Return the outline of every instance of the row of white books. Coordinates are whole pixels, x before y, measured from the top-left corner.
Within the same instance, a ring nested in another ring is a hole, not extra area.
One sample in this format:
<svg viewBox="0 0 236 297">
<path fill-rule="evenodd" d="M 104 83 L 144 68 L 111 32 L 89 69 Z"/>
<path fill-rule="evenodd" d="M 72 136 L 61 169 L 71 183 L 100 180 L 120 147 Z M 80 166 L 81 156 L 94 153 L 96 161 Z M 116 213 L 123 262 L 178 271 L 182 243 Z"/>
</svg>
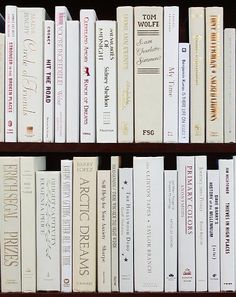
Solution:
<svg viewBox="0 0 236 297">
<path fill-rule="evenodd" d="M 179 6 L 146 6 L 134 7 L 126 6 L 117 8 L 117 21 L 97 20 L 96 12 L 92 9 L 80 9 L 80 20 L 72 20 L 69 12 L 65 6 L 55 6 L 55 20 L 47 20 L 47 16 L 44 8 L 25 8 L 13 6 L 6 6 L 5 17 L 5 34 L 0 32 L 0 141 L 11 142 L 68 142 L 79 143 L 152 142 L 181 143 L 212 142 L 216 143 L 229 142 L 236 142 L 235 95 L 235 29 L 223 27 L 223 7 L 189 7 L 189 43 L 179 43 Z"/>
<path fill-rule="evenodd" d="M 107 292 L 116 291 L 125 292 L 142 291 L 165 292 L 186 291 L 235 291 L 236 287 L 236 253 L 235 249 L 236 231 L 235 221 L 236 157 L 218 160 L 218 169 L 207 169 L 207 156 L 177 156 L 177 170 L 164 170 L 164 157 L 133 157 L 133 168 L 120 168 L 120 157 L 112 156 L 109 170 L 100 169 L 98 157 L 75 157 L 71 160 L 61 160 L 61 171 L 45 171 L 46 166 L 45 157 L 10 157 L 0 157 L 0 198 L 1 288 L 2 292 L 21 292 L 49 291 L 78 292 Z"/>
</svg>

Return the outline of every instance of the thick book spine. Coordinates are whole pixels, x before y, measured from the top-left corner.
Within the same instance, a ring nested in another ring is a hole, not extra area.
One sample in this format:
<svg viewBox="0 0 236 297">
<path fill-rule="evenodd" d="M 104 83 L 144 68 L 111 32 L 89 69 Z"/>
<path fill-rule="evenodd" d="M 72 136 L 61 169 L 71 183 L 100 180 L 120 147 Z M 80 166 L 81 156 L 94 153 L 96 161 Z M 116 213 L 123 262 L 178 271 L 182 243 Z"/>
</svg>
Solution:
<svg viewBox="0 0 236 297">
<path fill-rule="evenodd" d="M 19 157 L 1 157 L 0 160 L 0 220 L 1 224 L 0 233 L 1 255 L 1 293 L 10 292 L 21 292 L 21 248 L 20 213 L 20 161 Z"/>
<path fill-rule="evenodd" d="M 208 292 L 220 292 L 220 222 L 219 213 L 220 215 L 219 202 L 219 170 L 208 170 L 207 175 L 207 179 L 208 211 Z"/>
<path fill-rule="evenodd" d="M 116 93 L 117 78 L 116 61 L 117 63 L 116 42 L 116 21 L 97 21 L 96 24 L 96 134 L 96 138 L 98 143 L 113 143 L 117 142 L 117 91 Z"/>
<path fill-rule="evenodd" d="M 163 175 L 164 161 L 163 157 L 134 157 L 134 239 L 134 279 L 135 291 L 149 291 L 158 292 L 163 291 L 164 287 L 164 191 L 163 186 L 164 182 Z"/>
<path fill-rule="evenodd" d="M 97 18 L 96 13 L 93 9 L 81 9 L 80 12 L 80 32 L 81 40 L 80 47 L 81 45 L 80 54 L 80 80 L 81 86 L 80 88 L 81 92 L 80 115 L 81 122 L 80 137 L 81 142 L 86 142 L 95 143 L 95 101 L 95 37 L 95 23 Z"/>
<path fill-rule="evenodd" d="M 68 10 L 65 6 L 56 6 L 55 9 L 55 142 L 64 143 L 66 140 L 66 82 L 67 84 L 66 75 L 66 24 L 67 20 L 72 20 Z"/>
<path fill-rule="evenodd" d="M 54 142 L 54 138 L 55 126 L 54 119 L 55 113 L 54 115 L 55 99 L 55 41 L 55 22 L 52 20 L 45 20 L 44 25 L 44 82 L 43 109 L 44 107 L 43 114 L 43 142 Z"/>
<path fill-rule="evenodd" d="M 1 33 L 0 34 L 0 142 L 3 142 L 5 138 L 5 112 L 4 108 L 5 96 L 5 34 Z"/>
<path fill-rule="evenodd" d="M 205 142 L 205 7 L 189 7 L 189 31 L 190 53 L 190 66 L 191 72 L 190 76 L 190 80 L 191 108 L 191 115 L 190 119 L 191 123 L 190 134 L 191 143 L 201 143 Z"/>
<path fill-rule="evenodd" d="M 72 184 L 73 173 L 72 166 L 72 160 L 61 160 L 61 196 L 60 213 L 61 215 L 60 219 L 61 223 L 61 230 L 60 228 L 61 234 L 61 292 L 72 292 L 72 195 L 73 191 Z"/>
<path fill-rule="evenodd" d="M 5 142 L 16 142 L 17 140 L 17 79 L 17 6 L 6 6 L 5 11 L 5 23 L 6 45 L 6 56 L 5 79 Z"/>
<path fill-rule="evenodd" d="M 163 7 L 148 6 L 134 7 L 134 69 L 135 91 L 135 142 L 163 142 Z"/>
<path fill-rule="evenodd" d="M 96 184 L 96 175 L 98 167 L 98 157 L 74 157 L 73 162 L 73 292 L 96 292 L 96 236 L 97 232 L 96 217 L 96 205 L 97 201 Z"/>
<path fill-rule="evenodd" d="M 195 179 L 194 174 L 194 157 L 192 156 L 187 157 L 183 156 L 178 156 L 177 159 L 178 181 L 178 277 L 179 291 L 195 291 L 195 206 L 195 190 L 194 183 Z"/>
<path fill-rule="evenodd" d="M 206 10 L 206 142 L 211 143 L 223 143 L 223 7 L 207 7 Z"/>
<path fill-rule="evenodd" d="M 18 142 L 42 142 L 43 136 L 43 60 L 44 50 L 43 46 L 44 42 L 44 32 L 45 8 L 17 8 L 18 38 L 17 49 L 18 67 L 18 96 L 17 100 L 18 104 Z"/>
<path fill-rule="evenodd" d="M 178 106 L 179 110 L 178 117 L 178 126 L 179 132 L 178 130 L 179 138 L 179 143 L 189 143 L 190 133 L 190 109 L 189 111 L 190 105 L 190 94 L 189 90 L 190 70 L 189 58 L 190 50 L 189 43 L 179 43 L 179 102 Z"/>
<path fill-rule="evenodd" d="M 235 46 L 236 33 L 235 28 L 225 28 L 224 31 L 224 143 L 236 142 L 236 133 L 235 128 L 236 124 L 235 117 L 235 77 L 235 64 L 236 44 Z"/>
<path fill-rule="evenodd" d="M 111 292 L 111 247 L 110 212 L 110 170 L 99 170 L 97 173 L 97 288 L 98 292 Z"/>
<path fill-rule="evenodd" d="M 37 204 L 36 208 L 37 232 L 37 291 L 60 291 L 60 171 L 38 171 L 36 174 L 36 196 Z"/>
<path fill-rule="evenodd" d="M 21 246 L 22 254 L 21 252 L 22 267 L 21 271 L 22 285 L 22 292 L 36 292 L 36 182 L 35 177 L 36 171 L 42 170 L 46 170 L 46 157 L 20 157 L 20 170 L 21 192 Z"/>
<path fill-rule="evenodd" d="M 133 7 L 129 6 L 122 7 L 117 7 L 117 49 L 118 53 L 117 58 L 118 78 L 117 76 L 118 99 L 118 143 L 132 143 L 134 138 L 134 116 L 133 107 L 134 103 L 133 84 L 133 50 L 134 46 L 133 37 Z"/>
<path fill-rule="evenodd" d="M 235 232 L 235 226 L 234 221 L 235 207 L 234 184 L 234 161 L 231 159 L 224 160 L 220 159 L 219 162 L 219 169 L 220 191 L 220 240 L 221 244 L 220 249 L 221 285 L 221 291 L 235 291 L 235 238 L 234 240 Z"/>
<path fill-rule="evenodd" d="M 195 220 L 196 244 L 196 291 L 207 291 L 207 262 L 208 264 L 207 255 L 207 191 L 206 184 L 207 160 L 206 156 L 195 156 L 195 205 L 196 209 L 195 214 L 196 215 Z"/>
<path fill-rule="evenodd" d="M 165 196 L 164 200 L 165 202 L 164 208 L 165 216 L 165 263 L 164 268 L 165 266 L 165 285 L 164 283 L 165 292 L 177 292 L 177 170 L 167 170 L 164 172 Z"/>
<path fill-rule="evenodd" d="M 179 8 L 175 6 L 165 7 L 164 8 L 164 142 L 178 142 L 178 71 L 178 55 L 179 33 Z"/>
<path fill-rule="evenodd" d="M 120 292 L 134 292 L 134 263 L 133 228 L 133 168 L 120 168 L 119 171 L 119 208 L 119 258 L 120 256 L 119 265 L 120 263 L 119 272 L 119 276 Z"/>
<path fill-rule="evenodd" d="M 80 70 L 80 32 L 79 21 L 67 21 L 67 25 L 66 54 L 66 61 L 67 59 L 66 68 L 66 80 L 67 84 L 66 91 L 66 142 L 71 143 L 79 143 L 80 123 L 80 104 L 80 76 L 79 78 Z"/>
</svg>

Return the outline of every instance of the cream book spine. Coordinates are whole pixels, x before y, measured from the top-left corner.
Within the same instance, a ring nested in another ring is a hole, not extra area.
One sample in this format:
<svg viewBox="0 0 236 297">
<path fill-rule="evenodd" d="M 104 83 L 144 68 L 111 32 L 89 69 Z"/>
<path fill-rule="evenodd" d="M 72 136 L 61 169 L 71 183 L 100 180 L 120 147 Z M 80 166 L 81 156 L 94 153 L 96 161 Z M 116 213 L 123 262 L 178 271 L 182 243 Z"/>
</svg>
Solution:
<svg viewBox="0 0 236 297">
<path fill-rule="evenodd" d="M 22 292 L 36 292 L 36 177 L 36 171 L 46 170 L 46 157 L 20 157 L 20 181 L 21 185 L 20 189 L 21 197 L 21 255 L 22 266 L 21 268 L 22 288 Z"/>
<path fill-rule="evenodd" d="M 98 166 L 98 157 L 74 157 L 73 160 L 73 231 L 73 292 L 96 292 L 96 273 L 97 269 L 96 260 L 96 253 L 97 243 L 96 245 L 97 234 L 96 205 L 97 201 L 96 182 L 96 177 Z"/>
<path fill-rule="evenodd" d="M 44 42 L 44 32 L 45 8 L 36 8 L 17 8 L 17 23 L 18 33 L 17 54 L 18 64 L 17 62 L 18 70 L 18 96 L 17 100 L 18 106 L 18 142 L 42 142 L 43 136 L 43 60 L 44 50 L 43 46 Z"/>
<path fill-rule="evenodd" d="M 111 292 L 111 232 L 110 201 L 110 170 L 98 170 L 97 175 L 97 292 Z"/>
<path fill-rule="evenodd" d="M 125 6 L 121 7 L 117 7 L 116 13 L 117 19 L 117 68 L 118 74 L 117 78 L 118 100 L 118 143 L 132 143 L 134 138 L 134 114 L 133 110 L 134 106 L 134 94 L 133 90 L 134 84 L 133 61 L 133 57 L 134 55 L 133 51 L 134 47 L 133 34 L 134 30 L 133 26 L 134 16 L 133 7 L 129 6 Z"/>
<path fill-rule="evenodd" d="M 208 170 L 207 174 L 208 200 L 208 292 L 220 292 L 220 233 L 220 210 L 219 201 L 220 203 L 219 194 L 219 170 Z"/>
<path fill-rule="evenodd" d="M 95 113 L 96 115 L 95 107 L 96 103 L 95 96 L 95 37 L 95 23 L 97 18 L 95 10 L 91 9 L 80 9 L 80 35 L 81 39 L 80 48 L 80 80 L 81 86 L 80 88 L 81 92 L 80 115 L 81 122 L 80 137 L 81 142 L 90 143 L 94 143 L 96 138 L 95 131 Z"/>
<path fill-rule="evenodd" d="M 1 257 L 1 293 L 12 292 L 21 292 L 21 242 L 20 219 L 20 157 L 0 157 L 0 220 L 1 224 L 0 233 Z"/>
<path fill-rule="evenodd" d="M 225 28 L 224 31 L 224 143 L 236 142 L 236 133 L 235 128 L 236 124 L 235 115 L 235 101 L 236 97 L 235 88 L 235 57 L 236 47 L 235 43 L 236 37 L 236 33 L 235 28 Z"/>
<path fill-rule="evenodd" d="M 205 92 L 205 40 L 205 7 L 189 7 L 189 31 L 190 53 L 190 90 L 191 98 L 190 115 L 191 113 L 190 122 L 190 137 L 191 143 L 205 143 L 205 97 L 206 99 Z"/>
<path fill-rule="evenodd" d="M 178 71 L 178 61 L 179 27 L 179 7 L 175 6 L 165 6 L 164 9 L 164 142 L 170 143 L 171 142 L 178 143 Z"/>
<path fill-rule="evenodd" d="M 5 102 L 5 35 L 4 33 L 0 33 L 0 142 L 3 142 L 5 139 L 5 112 L 4 108 Z"/>
<path fill-rule="evenodd" d="M 60 217 L 61 225 L 60 223 L 61 241 L 60 239 L 61 247 L 61 292 L 72 292 L 72 227 L 73 229 L 72 222 L 72 214 L 73 190 L 72 186 L 73 172 L 73 160 L 61 160 L 61 194 Z"/>
<path fill-rule="evenodd" d="M 119 171 L 119 258 L 119 276 L 120 292 L 123 293 L 134 292 L 134 249 L 133 242 L 134 244 L 133 229 L 134 225 L 133 224 L 133 168 L 120 168 Z"/>
<path fill-rule="evenodd" d="M 117 142 L 117 73 L 116 64 L 117 64 L 116 41 L 116 21 L 97 21 L 96 24 L 96 139 L 98 143 L 113 143 Z"/>
<path fill-rule="evenodd" d="M 5 142 L 17 142 L 17 26 L 17 7 L 12 5 L 7 5 L 5 8 L 5 23 L 6 45 L 6 55 L 5 78 Z"/>
<path fill-rule="evenodd" d="M 206 143 L 223 143 L 224 139 L 223 130 L 223 7 L 207 7 L 206 10 Z"/>
<path fill-rule="evenodd" d="M 134 8 L 134 85 L 135 127 L 135 142 L 163 142 L 163 25 L 163 8 L 155 6 L 140 6 Z"/>
<path fill-rule="evenodd" d="M 60 171 L 36 171 L 36 197 L 37 205 L 36 203 L 37 245 L 37 273 L 36 271 L 37 279 L 37 291 L 60 291 L 60 215 Z"/>
<path fill-rule="evenodd" d="M 54 116 L 55 116 L 54 112 L 55 102 L 55 22 L 52 20 L 45 20 L 44 25 L 44 89 L 43 120 L 43 142 L 54 142 L 55 138 L 54 136 L 55 128 Z"/>
</svg>

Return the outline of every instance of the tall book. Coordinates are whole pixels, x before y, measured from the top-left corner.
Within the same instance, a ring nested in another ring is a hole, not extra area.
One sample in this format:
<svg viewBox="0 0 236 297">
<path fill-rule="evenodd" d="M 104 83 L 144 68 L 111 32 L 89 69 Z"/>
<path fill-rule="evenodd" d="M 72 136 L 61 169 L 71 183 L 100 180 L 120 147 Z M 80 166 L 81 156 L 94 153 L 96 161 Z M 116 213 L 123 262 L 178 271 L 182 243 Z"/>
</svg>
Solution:
<svg viewBox="0 0 236 297">
<path fill-rule="evenodd" d="M 164 175 L 164 197 L 165 227 L 165 266 L 164 264 L 165 270 L 165 282 L 164 284 L 165 292 L 177 292 L 177 170 L 165 170 Z"/>
<path fill-rule="evenodd" d="M 44 97 L 43 104 L 43 142 L 54 142 L 54 138 L 55 126 L 54 119 L 55 113 L 54 115 L 55 99 L 55 41 L 55 22 L 52 20 L 45 20 L 44 25 L 44 71 Z"/>
<path fill-rule="evenodd" d="M 22 287 L 22 292 L 36 292 L 36 180 L 35 176 L 37 171 L 46 170 L 46 157 L 20 157 L 20 185 L 21 204 L 20 208 L 21 214 L 21 251 L 22 249 L 21 257 L 22 265 L 21 269 Z"/>
<path fill-rule="evenodd" d="M 235 61 L 236 61 L 235 57 L 236 47 L 235 42 L 236 36 L 236 32 L 235 28 L 225 28 L 224 31 L 224 142 L 228 143 L 236 141 L 236 133 L 235 128 L 236 124 L 235 113 L 235 98 L 236 93 L 235 84 L 235 77 L 236 79 L 235 73 L 236 69 L 235 68 Z"/>
<path fill-rule="evenodd" d="M 234 179 L 234 160 L 230 159 L 219 159 L 219 169 L 220 191 L 220 253 L 221 281 L 221 291 L 235 291 L 235 226 L 234 220 L 235 208 Z"/>
<path fill-rule="evenodd" d="M 18 94 L 17 100 L 18 106 L 18 142 L 42 142 L 43 136 L 43 64 L 44 46 L 43 48 L 44 40 L 44 32 L 45 8 L 17 8 L 17 33 L 18 42 L 17 57 L 18 61 L 17 66 L 18 76 Z"/>
<path fill-rule="evenodd" d="M 111 292 L 111 234 L 110 230 L 111 226 L 110 209 L 110 170 L 98 170 L 97 175 L 97 288 L 98 292 Z"/>
<path fill-rule="evenodd" d="M 60 212 L 61 218 L 60 216 L 61 225 L 60 223 L 61 241 L 61 285 L 61 292 L 72 292 L 72 206 L 73 192 L 72 183 L 73 175 L 72 160 L 61 160 L 61 197 Z"/>
<path fill-rule="evenodd" d="M 219 214 L 220 216 L 219 197 L 219 170 L 208 170 L 207 175 L 207 184 L 208 206 L 208 292 L 220 292 L 220 223 L 220 219 Z"/>
<path fill-rule="evenodd" d="M 81 142 L 90 142 L 95 143 L 95 137 L 95 99 L 95 23 L 97 18 L 95 10 L 91 9 L 81 9 L 80 12 L 80 35 L 81 39 L 80 46 L 80 82 L 81 86 L 80 88 L 81 92 L 80 115 L 81 122 L 80 137 Z"/>
<path fill-rule="evenodd" d="M 134 138 L 134 116 L 133 107 L 134 103 L 133 84 L 133 47 L 134 49 L 133 34 L 134 29 L 133 26 L 133 7 L 129 6 L 125 6 L 121 7 L 117 7 L 116 13 L 117 19 L 117 68 L 118 74 L 117 78 L 118 100 L 118 143 L 132 143 Z"/>
<path fill-rule="evenodd" d="M 164 9 L 164 142 L 178 142 L 178 70 L 178 61 L 179 29 L 179 7 L 175 6 L 165 6 Z"/>
<path fill-rule="evenodd" d="M 223 143 L 223 75 L 223 7 L 207 7 L 206 10 L 206 142 L 211 143 Z"/>
<path fill-rule="evenodd" d="M 17 142 L 17 81 L 17 7 L 12 5 L 7 5 L 5 8 L 5 30 L 6 42 L 5 53 L 6 57 L 5 74 L 5 142 Z"/>
<path fill-rule="evenodd" d="M 75 21 L 67 21 L 67 25 L 66 30 L 67 30 L 66 49 L 66 61 L 67 59 L 66 68 L 66 81 L 67 85 L 66 90 L 66 142 L 79 143 L 80 123 L 80 87 L 80 76 L 79 78 L 80 70 L 80 32 L 79 21 L 73 20 Z"/>
<path fill-rule="evenodd" d="M 194 156 L 178 156 L 177 159 L 178 181 L 178 285 L 179 291 L 195 291 L 195 224 L 195 187 L 194 183 L 195 179 L 194 162 Z"/>
<path fill-rule="evenodd" d="M 5 138 L 5 112 L 4 108 L 5 96 L 5 34 L 0 32 L 0 142 L 3 142 Z"/>
<path fill-rule="evenodd" d="M 1 292 L 21 292 L 21 244 L 20 221 L 20 157 L 1 157 L 0 160 L 0 220 L 1 224 L 0 233 L 1 257 Z"/>
<path fill-rule="evenodd" d="M 191 98 L 190 115 L 191 113 L 190 122 L 191 120 L 190 129 L 190 135 L 191 143 L 201 143 L 205 142 L 205 7 L 189 7 L 189 29 L 190 55 L 190 90 Z"/>
<path fill-rule="evenodd" d="M 134 274 L 134 249 L 133 242 L 134 244 L 133 228 L 134 224 L 133 219 L 133 168 L 120 168 L 119 171 L 119 258 L 119 278 L 120 292 L 134 292 L 134 284 L 133 280 Z"/>
<path fill-rule="evenodd" d="M 163 8 L 154 6 L 141 6 L 134 8 L 134 73 L 135 87 L 134 91 L 135 97 L 135 142 L 163 142 L 163 59 Z"/>
<path fill-rule="evenodd" d="M 62 143 L 66 141 L 66 86 L 67 82 L 66 75 L 66 24 L 67 20 L 71 20 L 70 14 L 68 10 L 65 6 L 56 6 L 55 9 L 55 142 L 58 142 Z"/>
<path fill-rule="evenodd" d="M 73 237 L 73 291 L 78 292 L 96 292 L 96 237 L 97 233 L 96 228 L 96 205 L 97 201 L 96 184 L 96 177 L 98 166 L 98 157 L 74 157 L 73 162 Z"/>
<path fill-rule="evenodd" d="M 96 139 L 98 143 L 113 143 L 117 142 L 117 90 L 117 71 L 116 66 L 117 62 L 116 43 L 116 21 L 97 21 L 96 24 Z"/>
<path fill-rule="evenodd" d="M 134 167 L 134 239 L 134 279 L 135 291 L 150 291 L 157 292 L 163 291 L 164 287 L 164 191 L 163 187 L 164 183 L 164 161 L 163 157 L 134 157 L 133 161 Z"/>
<path fill-rule="evenodd" d="M 36 193 L 37 207 L 36 205 L 37 235 L 37 291 L 60 291 L 60 171 L 38 171 L 36 174 Z"/>
</svg>

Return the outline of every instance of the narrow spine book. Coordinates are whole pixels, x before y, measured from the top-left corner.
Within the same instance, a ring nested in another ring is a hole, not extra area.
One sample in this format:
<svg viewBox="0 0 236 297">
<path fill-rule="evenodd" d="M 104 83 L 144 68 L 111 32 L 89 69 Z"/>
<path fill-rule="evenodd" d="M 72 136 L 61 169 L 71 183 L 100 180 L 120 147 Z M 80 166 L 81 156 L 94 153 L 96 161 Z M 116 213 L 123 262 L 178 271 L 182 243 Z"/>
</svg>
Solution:
<svg viewBox="0 0 236 297">
<path fill-rule="evenodd" d="M 5 34 L 0 32 L 0 142 L 3 142 L 5 138 L 5 112 L 4 108 L 5 104 Z"/>
</svg>

